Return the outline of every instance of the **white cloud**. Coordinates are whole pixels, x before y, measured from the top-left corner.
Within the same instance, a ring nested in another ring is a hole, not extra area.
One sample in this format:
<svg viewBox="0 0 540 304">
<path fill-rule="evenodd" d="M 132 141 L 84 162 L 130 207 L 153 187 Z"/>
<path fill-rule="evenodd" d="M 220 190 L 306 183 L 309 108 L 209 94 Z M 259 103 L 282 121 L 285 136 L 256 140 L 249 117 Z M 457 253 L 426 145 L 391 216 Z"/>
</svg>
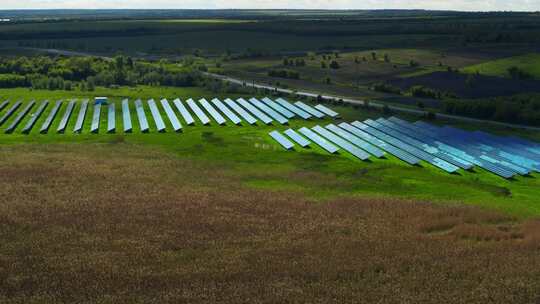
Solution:
<svg viewBox="0 0 540 304">
<path fill-rule="evenodd" d="M 213 1 L 203 0 L 85 0 L 0 0 L 0 9 L 39 9 L 52 8 L 91 9 L 124 8 L 146 8 L 150 9 L 169 8 L 183 9 L 206 8 L 214 9 L 221 8 L 266 9 L 272 8 L 313 9 L 384 9 L 393 8 L 416 9 L 437 9 L 486 11 L 491 10 L 536 11 L 540 10 L 540 0 L 418 0 L 301 0 L 219 0 Z"/>
</svg>

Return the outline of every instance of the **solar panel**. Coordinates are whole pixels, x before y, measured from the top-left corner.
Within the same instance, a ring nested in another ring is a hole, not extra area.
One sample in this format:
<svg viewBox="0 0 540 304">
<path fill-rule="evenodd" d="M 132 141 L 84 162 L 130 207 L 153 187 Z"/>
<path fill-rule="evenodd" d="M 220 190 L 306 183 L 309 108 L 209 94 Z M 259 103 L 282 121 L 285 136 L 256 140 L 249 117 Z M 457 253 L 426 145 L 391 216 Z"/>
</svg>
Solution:
<svg viewBox="0 0 540 304">
<path fill-rule="evenodd" d="M 258 121 L 254 117 L 241 107 L 234 101 L 230 99 L 226 99 L 224 102 L 237 113 L 246 121 L 251 125 L 255 124 Z"/>
<path fill-rule="evenodd" d="M 173 103 L 182 116 L 187 125 L 193 125 L 195 121 L 194 120 L 192 116 L 183 104 L 180 99 L 175 99 L 173 102 Z"/>
<path fill-rule="evenodd" d="M 241 123 L 241 119 L 235 114 L 226 106 L 220 100 L 216 98 L 215 97 L 212 101 L 213 104 L 230 120 L 235 124 L 237 125 Z"/>
<path fill-rule="evenodd" d="M 76 133 L 80 133 L 82 130 L 86 114 L 88 106 L 88 99 L 85 99 L 81 104 L 81 105 L 77 119 L 73 132 Z"/>
<path fill-rule="evenodd" d="M 99 131 L 100 120 L 101 108 L 101 103 L 98 103 L 94 105 L 94 110 L 93 115 L 90 132 L 93 133 L 98 133 Z"/>
<path fill-rule="evenodd" d="M 389 143 L 439 168 L 446 172 L 451 173 L 455 172 L 459 169 L 458 167 L 432 155 L 424 151 L 414 147 L 390 135 L 387 135 L 382 138 L 380 137 L 381 132 L 383 134 L 388 134 L 382 130 L 386 129 L 378 123 L 369 119 L 364 121 L 364 124 L 369 126 L 370 128 L 362 129 L 365 131 L 375 136 L 380 138 Z M 357 127 L 362 128 L 362 125 L 359 125 L 357 121 L 352 124 Z M 376 130 L 380 132 L 376 134 L 377 133 L 372 130 Z"/>
<path fill-rule="evenodd" d="M 6 128 L 5 133 L 10 133 L 14 132 L 14 131 L 22 120 L 35 104 L 35 102 L 33 99 L 32 101 L 28 103 L 24 109 L 20 112 L 19 113 L 11 124 Z"/>
<path fill-rule="evenodd" d="M 158 132 L 165 132 L 166 128 L 163 120 L 155 102 L 153 98 L 147 101 L 153 118 Z"/>
<path fill-rule="evenodd" d="M 284 107 L 273 101 L 267 97 L 264 97 L 262 100 L 264 103 L 278 112 L 288 119 L 290 119 L 294 118 L 295 114 Z"/>
<path fill-rule="evenodd" d="M 182 126 L 176 115 L 174 111 L 167 100 L 168 99 L 162 99 L 161 101 L 162 107 L 163 107 L 168 118 L 172 125 L 175 132 L 178 132 L 182 130 Z"/>
<path fill-rule="evenodd" d="M 112 102 L 108 105 L 108 111 L 107 128 L 107 132 L 110 133 L 114 133 L 116 130 L 116 117 L 115 104 L 116 103 Z"/>
<path fill-rule="evenodd" d="M 273 131 L 268 134 L 274 139 L 282 146 L 286 149 L 289 150 L 293 148 L 294 146 L 294 144 L 277 131 Z"/>
<path fill-rule="evenodd" d="M 339 113 L 336 112 L 331 109 L 320 104 L 318 105 L 316 105 L 315 108 L 316 109 L 321 112 L 333 118 L 336 118 L 340 116 Z"/>
<path fill-rule="evenodd" d="M 309 146 L 312 143 L 306 139 L 292 129 L 289 129 L 283 132 L 294 141 L 304 148 Z"/>
<path fill-rule="evenodd" d="M 283 125 L 288 123 L 288 121 L 285 117 L 278 113 L 268 106 L 255 98 L 252 98 L 248 101 L 253 105 L 268 115 L 279 123 Z"/>
<path fill-rule="evenodd" d="M 323 113 L 308 105 L 299 101 L 293 104 L 298 107 L 308 113 L 318 118 L 322 118 L 325 116 L 324 113 Z"/>
<path fill-rule="evenodd" d="M 122 100 L 122 109 L 123 125 L 123 129 L 124 133 L 131 133 L 132 131 L 132 124 L 128 98 L 124 100 Z"/>
<path fill-rule="evenodd" d="M 297 107 L 285 100 L 281 98 L 277 98 L 279 99 L 276 99 L 276 102 L 288 110 L 292 112 L 302 118 L 308 120 L 306 119 L 310 119 L 312 116 L 312 115 L 301 109 Z"/>
<path fill-rule="evenodd" d="M 336 126 L 332 124 L 328 124 L 325 128 L 331 131 L 342 137 L 355 145 L 373 155 L 378 158 L 384 157 L 385 152 L 380 149 L 372 145 L 360 138 Z"/>
<path fill-rule="evenodd" d="M 3 125 L 13 114 L 22 104 L 22 101 L 18 101 L 0 118 L 0 125 Z"/>
<path fill-rule="evenodd" d="M 73 110 L 77 101 L 73 100 L 69 102 L 65 112 L 61 120 L 57 129 L 57 132 L 60 133 L 64 133 Z"/>
<path fill-rule="evenodd" d="M 255 116 L 265 124 L 271 124 L 273 120 L 273 119 L 268 116 L 259 110 L 251 104 L 242 98 L 236 99 L 238 103 L 252 114 Z"/>
<path fill-rule="evenodd" d="M 199 102 L 203 107 L 212 117 L 219 125 L 222 125 L 226 123 L 226 120 L 216 110 L 207 100 L 203 98 L 204 99 L 200 99 Z"/>
<path fill-rule="evenodd" d="M 28 134 L 34 126 L 35 124 L 46 108 L 48 104 L 48 101 L 43 101 L 37 110 L 32 114 L 30 119 L 24 127 L 21 132 L 24 134 Z"/>
<path fill-rule="evenodd" d="M 341 148 L 350 153 L 356 157 L 362 160 L 366 160 L 369 158 L 369 154 L 355 146 L 343 139 L 337 136 L 333 133 L 322 127 L 317 125 L 311 129 L 313 130 L 332 142 Z"/>
<path fill-rule="evenodd" d="M 468 170 L 472 168 L 473 164 L 457 157 L 439 150 L 438 148 L 431 145 L 423 141 L 418 140 L 407 135 L 409 133 L 393 123 L 380 117 L 376 122 L 381 124 L 383 129 L 382 131 L 414 147 L 424 151 L 428 153 L 463 169 Z"/>
<path fill-rule="evenodd" d="M 59 110 L 62 104 L 62 100 L 58 100 L 55 104 L 53 108 L 46 119 L 42 126 L 40 130 L 40 133 L 44 134 L 47 133 Z"/>
<path fill-rule="evenodd" d="M 142 102 L 139 98 L 135 102 L 136 111 L 139 122 L 139 124 L 141 132 L 146 133 L 149 131 L 149 127 Z"/>
<path fill-rule="evenodd" d="M 8 100 L 3 101 L 5 102 L 0 103 L 0 111 L 1 111 L 8 105 L 10 101 Z"/>
<path fill-rule="evenodd" d="M 375 146 L 389 153 L 407 163 L 411 165 L 416 165 L 420 163 L 420 159 L 414 156 L 409 153 L 398 148 L 388 143 L 347 123 L 340 123 L 339 127 L 361 138 Z"/>
<path fill-rule="evenodd" d="M 330 153 L 336 153 L 339 149 L 339 148 L 335 146 L 322 137 L 317 134 L 311 130 L 305 127 L 303 127 L 297 131 L 301 133 L 309 139 Z"/>
<path fill-rule="evenodd" d="M 204 125 L 208 125 L 210 122 L 209 118 L 208 118 L 200 108 L 195 102 L 194 100 L 190 99 L 186 101 L 188 105 L 198 118 L 201 122 Z"/>
</svg>

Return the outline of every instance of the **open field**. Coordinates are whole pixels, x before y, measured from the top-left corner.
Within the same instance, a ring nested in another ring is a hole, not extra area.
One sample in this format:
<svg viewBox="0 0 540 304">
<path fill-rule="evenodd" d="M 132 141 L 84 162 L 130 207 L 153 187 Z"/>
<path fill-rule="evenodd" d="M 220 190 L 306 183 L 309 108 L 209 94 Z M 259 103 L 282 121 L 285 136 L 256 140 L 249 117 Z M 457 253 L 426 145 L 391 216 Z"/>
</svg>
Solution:
<svg viewBox="0 0 540 304">
<path fill-rule="evenodd" d="M 511 57 L 490 61 L 489 61 L 474 65 L 465 67 L 462 70 L 467 73 L 479 73 L 484 75 L 504 77 L 510 77 L 508 69 L 512 67 L 516 67 L 537 79 L 540 79 L 540 54 L 536 53 L 532 53 L 524 55 Z"/>
<path fill-rule="evenodd" d="M 539 223 L 533 220 L 522 222 L 510 216 L 472 208 L 351 195 L 347 189 L 379 184 L 369 172 L 375 170 L 381 179 L 397 171 L 372 164 L 363 177 L 354 163 L 358 183 L 344 175 L 352 161 L 333 160 L 315 153 L 289 153 L 266 150 L 247 145 L 240 149 L 233 149 L 231 139 L 216 131 L 216 141 L 195 144 L 188 138 L 194 131 L 181 135 L 149 135 L 137 140 L 129 136 L 101 136 L 68 143 L 56 141 L 0 146 L 0 234 L 3 240 L 0 246 L 0 301 L 4 303 L 46 303 L 69 302 L 105 303 L 241 302 L 260 303 L 289 302 L 340 303 L 358 301 L 392 303 L 407 301 L 429 303 L 532 303 L 538 300 L 540 259 Z M 321 191 L 336 189 L 341 193 L 321 203 L 296 188 L 305 186 Z M 262 179 L 273 184 L 287 183 L 287 187 L 255 188 L 250 185 Z M 388 184 L 388 189 L 405 190 L 418 175 L 413 173 L 408 182 Z M 221 151 L 221 159 L 206 160 L 210 150 Z M 434 183 L 447 179 L 429 173 Z M 147 144 L 153 142 L 169 142 L 169 147 Z M 340 177 L 330 173 L 339 164 Z M 467 191 L 468 183 L 462 183 L 460 190 Z M 232 151 L 239 156 L 231 163 Z M 193 157 L 195 148 L 202 157 Z M 448 185 L 438 184 L 438 189 L 445 189 Z M 412 173 L 411 168 L 402 168 L 405 172 Z"/>
</svg>

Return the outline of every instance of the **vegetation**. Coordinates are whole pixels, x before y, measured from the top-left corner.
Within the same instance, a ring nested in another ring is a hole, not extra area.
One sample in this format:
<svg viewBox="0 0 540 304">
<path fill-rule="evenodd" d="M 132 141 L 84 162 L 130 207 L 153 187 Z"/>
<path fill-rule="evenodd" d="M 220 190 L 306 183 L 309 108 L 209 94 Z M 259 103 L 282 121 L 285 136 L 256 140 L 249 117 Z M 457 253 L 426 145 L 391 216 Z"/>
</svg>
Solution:
<svg viewBox="0 0 540 304">
<path fill-rule="evenodd" d="M 518 78 L 533 78 L 540 79 L 540 54 L 536 53 L 531 53 L 526 55 L 514 56 L 485 62 L 463 68 L 463 71 L 467 73 L 479 73 L 483 75 Z"/>
</svg>

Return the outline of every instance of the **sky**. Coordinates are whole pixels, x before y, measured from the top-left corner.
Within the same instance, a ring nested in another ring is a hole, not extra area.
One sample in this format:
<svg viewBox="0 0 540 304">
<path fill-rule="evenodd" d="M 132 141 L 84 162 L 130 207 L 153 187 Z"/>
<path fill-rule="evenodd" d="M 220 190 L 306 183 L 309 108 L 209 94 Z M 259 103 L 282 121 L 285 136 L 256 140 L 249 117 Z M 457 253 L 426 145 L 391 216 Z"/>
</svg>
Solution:
<svg viewBox="0 0 540 304">
<path fill-rule="evenodd" d="M 213 1 L 207 0 L 0 0 L 0 9 L 53 9 L 57 8 L 70 9 L 107 9 L 112 8 L 151 9 L 224 9 L 234 8 L 245 9 L 281 9 L 285 8 L 294 9 L 420 9 L 478 11 L 540 11 L 540 0 L 217 0 Z"/>
</svg>

